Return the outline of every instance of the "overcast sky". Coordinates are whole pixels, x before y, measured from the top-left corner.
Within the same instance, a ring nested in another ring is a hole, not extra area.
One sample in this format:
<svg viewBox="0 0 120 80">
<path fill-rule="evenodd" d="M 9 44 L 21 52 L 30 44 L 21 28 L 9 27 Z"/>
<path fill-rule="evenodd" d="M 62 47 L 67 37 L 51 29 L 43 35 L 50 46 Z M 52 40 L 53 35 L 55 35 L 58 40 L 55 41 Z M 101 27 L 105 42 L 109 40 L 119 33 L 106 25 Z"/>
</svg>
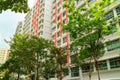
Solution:
<svg viewBox="0 0 120 80">
<path fill-rule="evenodd" d="M 25 14 L 21 13 L 16 13 L 10 11 L 10 10 L 6 10 L 8 11 L 5 11 L 1 13 L 0 14 L 0 49 L 5 48 L 9 48 L 9 46 L 4 40 L 4 39 L 9 40 L 10 40 L 10 37 L 13 37 L 14 34 L 17 26 L 18 22 L 24 20 L 24 18 Z M 28 0 L 28 5 L 29 3 L 30 9 L 32 7 L 35 1 L 36 0 Z"/>
</svg>

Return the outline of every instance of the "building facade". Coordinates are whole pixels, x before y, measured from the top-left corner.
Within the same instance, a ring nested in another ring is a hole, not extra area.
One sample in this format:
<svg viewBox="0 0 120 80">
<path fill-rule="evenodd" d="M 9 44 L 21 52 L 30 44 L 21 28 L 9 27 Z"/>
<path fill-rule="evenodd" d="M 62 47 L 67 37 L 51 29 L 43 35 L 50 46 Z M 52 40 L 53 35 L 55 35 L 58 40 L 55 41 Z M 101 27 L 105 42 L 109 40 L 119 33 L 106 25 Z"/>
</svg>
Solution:
<svg viewBox="0 0 120 80">
<path fill-rule="evenodd" d="M 14 33 L 18 34 L 22 34 L 23 32 L 23 22 L 21 21 L 19 22 L 18 23 L 18 27 L 17 25 L 16 32 Z"/>
<path fill-rule="evenodd" d="M 34 5 L 31 10 L 27 13 L 24 19 L 22 26 L 22 31 L 23 29 L 22 33 L 24 34 L 35 35 L 39 37 L 41 37 L 47 39 L 51 39 L 51 20 L 52 12 L 51 14 L 52 8 L 51 10 L 52 6 L 52 2 L 49 0 L 36 0 Z M 16 31 L 16 32 L 20 32 L 18 30 L 18 28 L 20 25 L 20 23 L 19 23 L 17 28 Z"/>
<path fill-rule="evenodd" d="M 99 59 L 99 68 L 100 72 L 101 80 L 115 80 L 120 79 L 120 75 L 119 77 L 120 71 L 120 51 L 119 53 L 120 47 L 120 41 L 118 32 L 112 31 L 114 32 L 109 35 L 105 36 L 105 40 L 106 44 L 105 52 L 104 56 Z M 64 8 L 63 7 L 63 1 L 65 0 L 53 0 L 53 11 L 52 11 L 54 16 L 52 20 L 52 37 L 56 45 L 62 47 L 66 47 L 67 45 L 67 39 L 69 43 L 70 40 L 70 36 L 69 39 L 65 38 L 67 34 L 67 33 L 62 32 L 62 26 L 59 26 L 58 23 L 61 23 L 66 24 L 68 21 L 67 17 L 68 11 Z M 89 80 L 89 70 L 90 68 L 89 64 L 86 64 L 80 67 L 73 67 L 71 66 L 69 70 L 69 75 L 64 77 L 63 80 Z M 105 9 L 106 13 L 105 18 L 105 20 L 109 21 L 113 18 L 118 18 L 116 17 L 120 16 L 120 1 L 118 0 L 111 0 L 112 4 L 107 6 Z M 92 65 L 92 79 L 90 80 L 98 80 L 97 70 L 94 63 Z M 79 8 L 84 7 L 88 7 L 84 0 L 77 0 L 76 3 L 77 7 Z M 120 21 L 111 25 L 114 27 L 116 26 L 119 30 L 120 25 Z M 89 2 L 87 3 L 93 4 L 98 0 L 85 0 Z M 71 58 L 75 56 L 73 55 L 71 55 Z M 84 11 L 83 14 L 85 14 Z M 61 35 L 62 33 L 62 37 Z"/>
<path fill-rule="evenodd" d="M 39 37 L 44 37 L 42 38 L 53 40 L 54 42 L 54 46 L 57 47 L 62 47 L 64 51 L 66 51 L 67 59 L 68 60 L 66 60 L 68 64 L 67 65 L 69 66 L 71 61 L 70 60 L 70 56 L 72 59 L 73 55 L 71 55 L 69 50 L 67 50 L 69 48 L 70 44 L 70 35 L 62 30 L 62 26 L 58 25 L 60 24 L 58 23 L 67 24 L 69 20 L 68 17 L 68 9 L 67 9 L 63 7 L 64 1 L 68 1 L 66 0 L 38 0 L 37 2 L 36 0 L 34 7 L 29 11 L 25 17 L 23 28 L 23 33 L 27 33 L 31 35 L 35 35 Z M 105 37 L 105 54 L 100 58 L 98 63 L 100 72 L 101 80 L 119 80 L 120 78 L 120 37 L 119 39 L 120 35 L 118 33 L 113 30 L 112 33 L 106 36 Z M 80 67 L 69 67 L 69 72 L 67 76 L 63 77 L 63 80 L 89 80 L 89 71 L 90 67 L 89 64 L 86 64 Z M 105 20 L 109 21 L 113 18 L 118 18 L 116 17 L 120 16 L 120 0 L 111 0 L 112 4 L 107 6 L 106 5 L 105 12 L 106 10 Z M 98 80 L 97 75 L 97 70 L 93 62 L 92 67 L 92 79 L 90 80 Z M 83 7 L 87 7 L 87 4 L 83 1 L 85 0 L 77 0 L 76 3 L 77 7 L 79 8 Z M 120 20 L 118 20 L 118 22 L 113 23 L 112 26 L 114 27 L 116 26 L 119 30 L 120 28 Z M 97 0 L 86 0 L 87 2 L 91 4 L 95 4 L 93 3 L 99 0 Z M 58 80 L 55 78 L 51 78 L 51 80 Z"/>
<path fill-rule="evenodd" d="M 5 62 L 9 57 L 9 50 L 7 49 L 1 49 L 0 52 L 0 65 L 5 63 Z"/>
</svg>

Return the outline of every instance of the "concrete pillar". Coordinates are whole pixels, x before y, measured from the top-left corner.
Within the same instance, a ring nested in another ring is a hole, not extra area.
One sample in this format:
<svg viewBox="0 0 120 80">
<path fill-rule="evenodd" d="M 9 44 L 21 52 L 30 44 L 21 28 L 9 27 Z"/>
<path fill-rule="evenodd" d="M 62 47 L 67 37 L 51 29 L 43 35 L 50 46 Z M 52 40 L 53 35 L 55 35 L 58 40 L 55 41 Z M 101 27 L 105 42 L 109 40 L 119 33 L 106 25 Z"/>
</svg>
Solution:
<svg viewBox="0 0 120 80">
<path fill-rule="evenodd" d="M 94 63 L 93 66 L 93 71 L 96 72 L 96 68 Z"/>
<path fill-rule="evenodd" d="M 110 63 L 108 59 L 107 62 L 107 69 L 110 70 Z"/>
<path fill-rule="evenodd" d="M 70 67 L 68 67 L 69 72 L 69 76 L 71 79 L 71 71 Z"/>
<path fill-rule="evenodd" d="M 79 67 L 79 72 L 80 80 L 83 80 L 82 69 L 83 68 Z"/>
<path fill-rule="evenodd" d="M 116 9 L 113 9 L 114 17 L 117 17 L 117 14 Z"/>
<path fill-rule="evenodd" d="M 117 18 L 118 16 L 116 10 L 117 9 L 113 9 L 114 17 Z M 119 33 L 120 32 L 119 23 L 116 23 L 116 25 L 118 29 Z"/>
<path fill-rule="evenodd" d="M 107 49 L 107 47 L 104 48 L 106 54 L 108 52 Z M 105 43 L 104 46 L 107 46 Z"/>
</svg>

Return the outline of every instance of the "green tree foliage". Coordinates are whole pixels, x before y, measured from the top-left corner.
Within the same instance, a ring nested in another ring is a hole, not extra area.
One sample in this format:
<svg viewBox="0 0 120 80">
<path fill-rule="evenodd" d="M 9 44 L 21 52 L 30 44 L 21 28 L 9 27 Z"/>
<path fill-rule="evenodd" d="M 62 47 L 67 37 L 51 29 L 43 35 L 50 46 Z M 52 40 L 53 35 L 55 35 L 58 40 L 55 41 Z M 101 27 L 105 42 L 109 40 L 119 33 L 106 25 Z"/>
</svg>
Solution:
<svg viewBox="0 0 120 80">
<path fill-rule="evenodd" d="M 13 11 L 22 13 L 22 12 L 26 13 L 29 9 L 28 4 L 28 0 L 0 0 L 0 14 L 4 9 L 4 11 L 9 9 Z"/>
<path fill-rule="evenodd" d="M 79 64 L 84 61 L 86 60 L 90 60 L 91 63 L 91 59 L 94 60 L 96 68 L 98 68 L 98 58 L 102 56 L 104 53 L 103 48 L 104 50 L 104 45 L 103 40 L 104 40 L 103 36 L 107 33 L 112 31 L 109 30 L 109 26 L 107 25 L 105 20 L 104 19 L 105 14 L 104 7 L 105 6 L 108 4 L 109 4 L 110 0 L 100 0 L 96 2 L 92 5 L 85 0 L 86 4 L 87 4 L 88 8 L 83 8 L 85 7 L 79 8 L 77 8 L 75 4 L 75 0 L 69 0 L 69 5 L 65 4 L 65 7 L 68 8 L 69 13 L 68 17 L 69 15 L 69 23 L 66 25 L 62 25 L 64 26 L 64 30 L 70 33 L 71 39 L 73 40 L 71 46 L 71 51 L 74 51 L 72 52 L 77 53 L 76 56 L 76 57 L 75 61 L 77 62 L 77 66 L 81 66 Z M 96 70 L 98 71 L 98 76 L 99 80 L 100 80 L 99 71 L 100 70 Z"/>
<path fill-rule="evenodd" d="M 42 38 L 39 38 L 34 36 L 30 38 L 31 43 L 30 41 L 31 45 L 31 52 L 35 54 L 35 58 L 36 62 L 35 60 L 35 66 L 36 80 L 39 80 L 39 77 L 46 78 L 46 79 L 50 77 L 48 76 L 53 72 L 51 71 L 55 71 L 53 70 L 54 68 L 54 64 L 55 66 L 52 54 L 50 54 L 50 50 L 52 46 L 52 42 L 48 40 L 46 40 Z M 49 68 L 50 67 L 52 68 Z"/>
<path fill-rule="evenodd" d="M 49 80 L 49 78 L 51 78 L 55 76 L 56 70 L 56 66 L 55 59 L 53 54 L 49 54 L 44 60 L 42 63 L 41 67 L 41 71 L 40 69 L 41 72 L 42 70 L 41 75 L 44 79 Z"/>
<path fill-rule="evenodd" d="M 5 76 L 3 77 L 9 76 L 7 77 L 15 76 L 10 74 L 18 74 L 18 80 L 20 79 L 20 75 L 24 74 L 24 75 L 28 76 L 28 75 L 30 76 L 35 75 L 34 79 L 37 80 L 39 80 L 39 78 L 43 78 L 47 80 L 48 79 L 50 78 L 51 74 L 55 74 L 56 67 L 55 66 L 56 63 L 55 62 L 54 54 L 51 54 L 51 49 L 53 46 L 51 41 L 43 39 L 44 38 L 39 38 L 35 36 L 31 36 L 31 37 L 27 35 L 23 34 L 17 34 L 11 39 L 12 40 L 7 42 L 10 44 L 10 49 L 11 55 L 10 59 L 7 60 L 5 64 L 2 65 L 0 69 L 1 69 L 0 72 L 5 71 Z M 9 78 L 7 79 L 9 80 Z"/>
<path fill-rule="evenodd" d="M 33 52 L 32 54 L 30 48 L 31 47 L 29 41 L 29 39 L 27 35 L 23 35 L 17 34 L 13 37 L 15 38 L 12 38 L 10 42 L 8 42 L 10 45 L 10 54 L 11 52 L 10 56 L 11 56 L 9 60 L 8 58 L 8 61 L 4 64 L 3 64 L 1 69 L 3 70 L 4 69 L 8 69 L 9 74 L 13 73 L 18 74 L 18 80 L 19 80 L 20 76 L 20 74 L 30 74 L 31 71 L 33 71 L 34 64 L 35 60 Z"/>
</svg>

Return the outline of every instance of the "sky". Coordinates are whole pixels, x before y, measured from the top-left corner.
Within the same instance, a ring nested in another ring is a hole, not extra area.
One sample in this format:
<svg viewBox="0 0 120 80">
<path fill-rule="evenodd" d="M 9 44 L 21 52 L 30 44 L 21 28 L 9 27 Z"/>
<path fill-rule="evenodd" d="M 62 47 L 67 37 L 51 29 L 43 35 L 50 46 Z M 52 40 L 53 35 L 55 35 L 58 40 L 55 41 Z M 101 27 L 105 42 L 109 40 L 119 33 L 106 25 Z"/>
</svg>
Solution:
<svg viewBox="0 0 120 80">
<path fill-rule="evenodd" d="M 15 32 L 18 22 L 24 20 L 24 18 L 25 14 L 23 13 L 19 13 L 11 12 L 10 10 L 6 10 L 8 11 L 5 11 L 1 13 L 0 14 L 0 49 L 5 48 L 9 48 L 9 45 L 3 40 L 5 40 L 9 41 L 10 39 L 11 38 L 12 38 Z M 33 5 L 35 1 L 36 0 L 28 0 L 29 7 L 31 8 Z"/>
</svg>

